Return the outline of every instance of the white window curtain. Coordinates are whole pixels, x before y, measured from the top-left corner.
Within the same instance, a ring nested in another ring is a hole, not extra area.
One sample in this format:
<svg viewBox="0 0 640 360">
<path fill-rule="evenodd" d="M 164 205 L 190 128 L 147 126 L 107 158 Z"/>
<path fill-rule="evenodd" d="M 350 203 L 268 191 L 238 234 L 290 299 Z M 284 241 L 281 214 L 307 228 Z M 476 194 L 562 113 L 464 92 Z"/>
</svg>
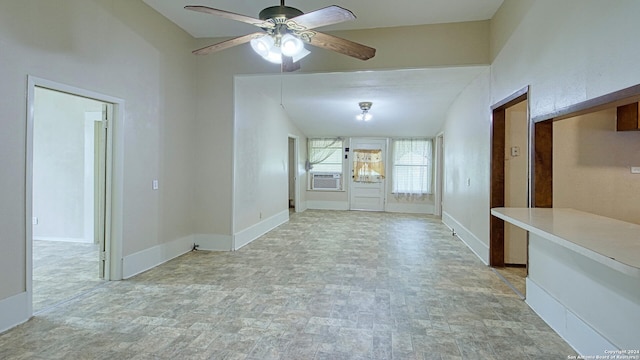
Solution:
<svg viewBox="0 0 640 360">
<path fill-rule="evenodd" d="M 432 172 L 432 139 L 396 139 L 393 143 L 393 167 L 392 190 L 395 197 L 422 197 L 431 194 Z"/>
<path fill-rule="evenodd" d="M 315 139 L 308 139 L 308 153 L 307 170 L 319 171 L 336 172 L 342 173 L 342 152 L 343 142 L 341 138 L 317 138 Z"/>
</svg>

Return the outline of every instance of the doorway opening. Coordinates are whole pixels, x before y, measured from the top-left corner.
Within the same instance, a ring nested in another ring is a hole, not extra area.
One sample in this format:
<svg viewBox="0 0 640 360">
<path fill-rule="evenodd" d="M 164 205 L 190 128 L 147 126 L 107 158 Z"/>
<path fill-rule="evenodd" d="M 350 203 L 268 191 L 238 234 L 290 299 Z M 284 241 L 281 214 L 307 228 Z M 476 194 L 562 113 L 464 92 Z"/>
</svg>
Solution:
<svg viewBox="0 0 640 360">
<path fill-rule="evenodd" d="M 115 235 L 111 230 L 114 187 L 119 195 L 120 181 L 112 181 L 113 118 L 116 109 L 120 111 L 124 101 L 30 76 L 28 87 L 26 206 L 27 293 L 30 314 L 37 313 L 66 301 L 103 284 L 104 280 L 119 279 L 120 268 L 111 266 L 112 253 L 121 254 L 120 246 L 110 239 Z"/>
<path fill-rule="evenodd" d="M 493 106 L 491 148 L 492 146 L 491 183 L 491 208 L 498 207 L 516 207 L 525 208 L 529 207 L 530 192 L 529 188 L 530 140 L 530 124 L 528 108 L 528 88 L 524 88 L 506 99 Z M 490 223 L 490 264 L 515 292 L 524 299 L 526 290 L 525 279 L 527 275 L 528 255 L 528 235 L 526 231 L 503 221 L 492 216 Z"/>
<path fill-rule="evenodd" d="M 291 135 L 288 138 L 288 206 L 291 214 L 299 211 L 299 197 L 298 174 L 298 137 Z"/>
</svg>

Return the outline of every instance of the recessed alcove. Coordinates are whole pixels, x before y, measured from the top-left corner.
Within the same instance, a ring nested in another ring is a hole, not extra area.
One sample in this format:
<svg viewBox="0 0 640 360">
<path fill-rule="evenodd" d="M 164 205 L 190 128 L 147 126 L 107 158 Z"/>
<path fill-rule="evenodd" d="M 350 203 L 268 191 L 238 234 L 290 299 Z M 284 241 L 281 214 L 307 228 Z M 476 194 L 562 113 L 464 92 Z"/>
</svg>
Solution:
<svg viewBox="0 0 640 360">
<path fill-rule="evenodd" d="M 629 124 L 638 118 L 638 101 L 640 97 L 640 84 L 560 110 L 555 113 L 533 118 L 532 148 L 533 152 L 532 175 L 532 207 L 563 208 L 570 208 L 632 223 L 640 224 L 640 174 L 632 174 L 631 167 L 640 167 L 640 133 L 630 125 L 620 126 L 622 117 L 625 124 Z"/>
</svg>

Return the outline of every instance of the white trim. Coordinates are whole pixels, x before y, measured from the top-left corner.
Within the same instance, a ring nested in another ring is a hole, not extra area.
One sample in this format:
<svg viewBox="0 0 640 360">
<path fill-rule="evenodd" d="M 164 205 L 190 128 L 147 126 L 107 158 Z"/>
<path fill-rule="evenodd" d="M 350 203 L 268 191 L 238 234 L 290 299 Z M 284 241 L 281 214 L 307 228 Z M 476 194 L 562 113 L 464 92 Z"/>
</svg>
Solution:
<svg viewBox="0 0 640 360">
<path fill-rule="evenodd" d="M 194 243 L 198 245 L 198 250 L 215 251 L 233 251 L 233 239 L 231 235 L 209 234 L 193 234 Z"/>
<path fill-rule="evenodd" d="M 233 75 L 233 123 L 231 127 L 232 135 L 231 133 L 232 149 L 230 154 L 231 158 L 231 187 L 232 185 L 231 194 L 231 210 L 230 208 L 231 220 L 228 230 L 232 240 L 231 249 L 235 249 L 235 236 L 233 235 L 236 228 L 236 192 L 238 187 L 236 183 L 237 174 L 237 167 L 236 160 L 238 157 L 237 153 L 238 149 L 237 138 L 238 131 L 237 128 L 238 124 L 237 113 L 237 99 L 239 98 L 238 75 Z"/>
<path fill-rule="evenodd" d="M 303 212 L 307 210 L 308 208 L 307 201 L 300 201 L 300 209 L 296 209 L 296 212 Z"/>
<path fill-rule="evenodd" d="M 444 181 L 444 132 L 440 132 L 442 133 L 437 134 L 434 143 L 434 164 L 435 162 L 434 171 L 434 207 L 433 214 L 437 216 L 442 216 L 443 187 Z"/>
<path fill-rule="evenodd" d="M 307 209 L 316 210 L 349 210 L 349 205 L 348 201 L 333 201 L 311 200 L 307 200 Z"/>
<path fill-rule="evenodd" d="M 84 222 L 83 226 L 84 232 L 84 243 L 95 243 L 95 221 L 97 216 L 95 203 L 97 195 L 95 192 L 96 179 L 95 172 L 95 154 L 96 150 L 95 137 L 95 127 L 96 121 L 102 121 L 103 111 L 97 112 L 85 112 L 84 125 Z"/>
<path fill-rule="evenodd" d="M 471 250 L 485 265 L 489 265 L 489 246 L 483 242 L 449 214 L 445 210 L 442 213 L 442 223 L 456 232 L 458 238 L 466 244 Z"/>
<path fill-rule="evenodd" d="M 19 325 L 29 320 L 31 313 L 31 302 L 27 300 L 31 297 L 26 291 L 2 300 L 0 300 L 0 333 Z"/>
<path fill-rule="evenodd" d="M 275 228 L 289 221 L 289 211 L 288 209 L 268 218 L 234 234 L 234 250 L 237 250 L 248 244 Z"/>
<path fill-rule="evenodd" d="M 84 238 L 71 238 L 53 237 L 39 236 L 35 236 L 34 235 L 33 240 L 45 241 L 62 242 L 73 242 L 78 243 L 93 244 L 93 242 L 89 242 Z"/>
<path fill-rule="evenodd" d="M 294 172 L 295 170 L 294 179 L 294 204 L 295 212 L 301 212 L 300 208 L 301 204 L 300 197 L 301 194 L 300 189 L 300 185 L 298 168 L 299 162 L 299 138 L 297 135 L 289 134 L 288 139 L 294 139 L 294 153 L 293 158 L 294 156 L 293 162 L 295 167 Z"/>
<path fill-rule="evenodd" d="M 526 302 L 533 311 L 539 316 L 562 338 L 581 355 L 586 356 L 605 355 L 604 350 L 615 350 L 619 348 L 611 343 L 562 304 L 532 280 L 526 277 L 526 291 L 527 295 Z"/>
<path fill-rule="evenodd" d="M 387 202 L 385 212 L 401 213 L 420 214 L 424 214 L 433 215 L 434 211 L 434 204 L 426 203 L 399 203 Z"/>
<path fill-rule="evenodd" d="M 194 242 L 194 236 L 191 235 L 152 247 L 124 257 L 123 260 L 123 278 L 126 279 L 146 271 L 177 257 L 186 253 L 192 250 Z"/>
</svg>

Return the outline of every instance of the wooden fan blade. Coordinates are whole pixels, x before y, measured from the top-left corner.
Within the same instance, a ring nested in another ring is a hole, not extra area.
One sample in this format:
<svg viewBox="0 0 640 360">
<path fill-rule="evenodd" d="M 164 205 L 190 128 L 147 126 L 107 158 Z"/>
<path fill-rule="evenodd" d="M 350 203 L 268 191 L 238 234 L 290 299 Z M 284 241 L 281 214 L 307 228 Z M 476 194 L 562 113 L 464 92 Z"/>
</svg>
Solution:
<svg viewBox="0 0 640 360">
<path fill-rule="evenodd" d="M 310 38 L 309 44 L 318 47 L 333 51 L 356 58 L 363 60 L 367 60 L 375 56 L 376 49 L 338 37 L 319 32 L 315 32 L 315 35 Z"/>
<path fill-rule="evenodd" d="M 233 20 L 247 23 L 255 26 L 267 29 L 271 29 L 275 28 L 274 23 L 254 18 L 247 16 L 226 11 L 208 7 L 204 6 L 185 6 L 185 9 L 205 13 L 215 15 L 229 19 Z"/>
<path fill-rule="evenodd" d="M 282 55 L 282 59 L 281 70 L 284 72 L 293 72 L 298 70 L 301 68 L 300 65 L 299 61 L 294 63 L 293 58 L 291 57 L 286 56 Z"/>
<path fill-rule="evenodd" d="M 200 55 L 204 55 L 209 54 L 213 52 L 224 50 L 232 47 L 246 43 L 252 40 L 252 39 L 259 38 L 265 35 L 264 33 L 260 32 L 250 34 L 234 38 L 218 43 L 193 51 L 193 54 Z"/>
<path fill-rule="evenodd" d="M 313 29 L 319 27 L 326 26 L 356 19 L 354 14 L 350 11 L 341 7 L 334 5 L 320 9 L 295 17 L 286 22 L 290 29 L 295 30 L 302 30 L 288 25 L 292 22 L 305 29 Z"/>
</svg>

